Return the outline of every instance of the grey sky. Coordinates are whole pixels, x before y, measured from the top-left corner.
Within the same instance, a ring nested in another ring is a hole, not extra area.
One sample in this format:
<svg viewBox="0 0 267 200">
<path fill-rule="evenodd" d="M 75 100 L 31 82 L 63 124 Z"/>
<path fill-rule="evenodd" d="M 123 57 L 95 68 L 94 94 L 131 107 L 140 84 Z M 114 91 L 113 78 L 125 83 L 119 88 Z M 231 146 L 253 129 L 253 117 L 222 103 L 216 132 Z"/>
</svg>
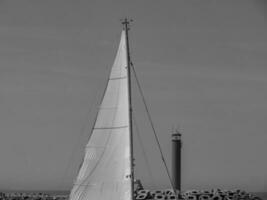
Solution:
<svg viewBox="0 0 267 200">
<path fill-rule="evenodd" d="M 168 163 L 170 163 L 170 137 L 171 127 L 179 125 L 183 133 L 183 188 L 210 188 L 217 187 L 229 189 L 237 187 L 251 191 L 267 191 L 267 162 L 265 154 L 267 150 L 267 91 L 267 50 L 266 5 L 265 1 L 231 0 L 173 1 L 96 1 L 68 0 L 46 1 L 34 0 L 14 1 L 0 0 L 0 161 L 0 189 L 70 189 L 82 158 L 83 150 L 95 112 L 95 108 L 88 115 L 90 108 L 94 108 L 101 95 L 118 46 L 121 28 L 119 19 L 129 15 L 135 20 L 130 35 L 132 57 L 150 108 Z M 137 141 L 136 142 L 136 172 L 146 186 L 168 187 L 168 180 L 160 161 L 151 132 L 148 132 L 148 121 L 143 117 L 145 113 L 137 93 L 134 98 L 135 114 L 152 170 L 153 179 L 150 177 Z"/>
</svg>

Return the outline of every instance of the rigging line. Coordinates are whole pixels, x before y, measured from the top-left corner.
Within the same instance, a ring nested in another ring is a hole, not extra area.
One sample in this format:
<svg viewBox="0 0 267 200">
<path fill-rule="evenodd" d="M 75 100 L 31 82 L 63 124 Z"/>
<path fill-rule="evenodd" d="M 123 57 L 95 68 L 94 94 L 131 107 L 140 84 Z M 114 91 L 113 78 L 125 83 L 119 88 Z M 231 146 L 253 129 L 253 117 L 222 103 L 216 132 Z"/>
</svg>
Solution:
<svg viewBox="0 0 267 200">
<path fill-rule="evenodd" d="M 79 186 L 77 187 L 83 186 L 81 185 L 83 184 L 89 179 L 97 167 L 101 160 L 103 156 L 106 151 L 107 147 L 108 142 L 109 143 L 111 135 L 111 131 L 113 130 L 109 130 L 109 135 L 107 141 L 106 141 L 104 146 L 105 146 L 104 150 L 103 151 L 95 165 L 84 180 L 82 181 L 82 184 L 80 184 L 76 184 Z M 121 86 L 121 82 L 120 82 L 117 92 L 117 96 L 116 105 L 114 106 L 118 107 L 120 92 L 119 94 Z M 107 82 L 106 88 L 103 95 L 101 102 L 101 105 L 105 96 L 106 91 L 108 86 L 109 80 Z M 99 111 L 96 116 L 94 124 L 92 128 L 92 132 L 91 137 L 93 133 L 93 132 L 96 122 L 98 115 Z M 115 115 L 114 113 L 112 121 L 112 126 L 114 123 L 116 114 Z M 85 190 L 80 194 L 84 196 L 85 195 L 84 192 Z M 116 110 L 116 112 L 117 114 L 118 110 Z M 88 188 L 89 184 L 88 186 L 85 187 Z"/>
<path fill-rule="evenodd" d="M 98 95 L 95 95 L 94 99 L 90 104 L 92 105 L 90 105 L 88 110 L 86 114 L 86 119 L 83 123 L 79 133 L 80 133 L 78 138 L 77 139 L 75 144 L 72 149 L 71 153 L 70 158 L 69 158 L 66 166 L 67 166 L 64 171 L 63 176 L 60 182 L 61 184 L 59 185 L 62 185 L 65 181 L 68 175 L 69 169 L 71 165 L 71 162 L 73 159 L 75 151 L 76 150 L 78 146 L 80 141 L 79 140 L 79 139 L 85 132 L 87 124 L 87 120 L 89 119 L 94 107 L 95 107 L 97 103 L 96 99 Z M 95 91 L 97 89 L 96 87 Z"/>
<path fill-rule="evenodd" d="M 154 124 L 153 124 L 151 116 L 149 112 L 148 106 L 147 106 L 143 92 L 139 81 L 137 77 L 137 75 L 133 64 L 132 62 L 130 63 L 133 70 L 135 79 L 137 83 L 138 88 L 142 98 L 143 104 L 144 102 L 145 109 L 147 113 L 150 124 L 153 130 L 154 135 L 160 152 L 161 156 L 161 158 L 165 167 L 170 183 L 173 190 L 174 191 L 175 191 L 172 179 L 171 178 L 170 173 L 167 166 L 165 159 L 163 155 L 163 152 L 161 147 L 160 144 L 157 134 L 155 130 Z"/>
<path fill-rule="evenodd" d="M 97 107 L 99 109 L 101 103 L 103 99 L 106 92 L 109 80 L 109 76 L 107 76 L 105 85 L 100 98 L 102 100 L 100 101 L 96 101 L 96 99 L 97 99 L 99 95 L 95 95 L 94 101 L 94 105 L 95 105 L 97 106 L 93 106 L 89 109 L 92 110 L 93 110 L 94 107 Z M 95 115 L 93 121 L 90 131 L 90 134 L 87 134 L 90 136 L 88 136 L 86 144 L 87 144 L 90 139 L 91 135 L 92 135 L 93 129 L 96 123 L 97 117 L 97 115 Z M 76 184 L 78 174 L 81 168 L 84 161 L 85 153 L 84 151 L 83 156 L 82 161 L 81 161 L 77 172 L 76 179 L 74 179 L 74 183 L 72 184 L 73 186 L 75 182 Z M 109 72 L 110 74 L 112 69 L 110 67 Z M 94 89 L 97 90 L 99 88 L 97 87 Z M 97 93 L 95 90 L 94 94 L 98 94 Z M 78 140 L 77 143 L 76 145 L 78 145 Z M 74 151 L 74 148 L 73 149 Z"/>
<path fill-rule="evenodd" d="M 137 137 L 140 143 L 143 155 L 144 155 L 145 162 L 147 166 L 148 170 L 148 173 L 150 177 L 152 184 L 152 185 L 155 189 L 155 182 L 152 174 L 150 165 L 149 164 L 147 155 L 145 150 L 144 147 L 143 143 L 141 139 L 140 132 L 138 127 L 137 122 L 134 115 L 135 114 L 133 111 L 133 120 L 136 133 L 137 133 Z"/>
<path fill-rule="evenodd" d="M 106 92 L 108 88 L 108 86 L 110 79 L 110 75 L 109 75 L 106 81 L 105 89 L 104 90 L 102 94 L 101 100 L 98 104 L 98 111 L 95 117 L 91 130 L 91 134 L 88 139 L 87 142 L 88 143 L 93 133 L 94 127 L 95 127 L 98 116 L 100 109 L 100 104 L 101 106 L 104 99 Z M 83 185 L 88 179 L 89 179 L 91 175 L 98 165 L 106 150 L 106 148 L 111 136 L 110 132 L 112 131 L 110 129 L 109 134 L 107 141 L 106 141 L 104 150 L 100 156 L 97 162 L 94 167 L 87 176 L 82 182 Z M 118 107 L 119 92 L 121 87 L 121 80 L 119 86 L 117 93 L 117 97 L 116 106 L 114 107 Z M 78 174 L 84 162 L 85 157 L 85 153 L 84 152 L 84 156 L 79 168 L 78 172 Z M 76 193 L 81 185 L 77 184 L 78 186 L 78 188 L 74 191 L 74 195 Z M 113 68 L 112 66 L 109 70 L 109 74 L 111 74 Z M 114 124 L 115 116 L 114 118 L 115 114 L 112 116 L 114 117 L 112 123 L 113 124 Z M 84 197 L 84 191 L 79 195 L 83 195 Z M 78 178 L 77 176 L 74 185 L 77 181 L 77 177 Z M 120 74 L 121 76 L 121 72 L 120 70 Z M 118 112 L 118 110 L 115 111 Z M 86 189 L 88 187 L 87 185 Z"/>
</svg>

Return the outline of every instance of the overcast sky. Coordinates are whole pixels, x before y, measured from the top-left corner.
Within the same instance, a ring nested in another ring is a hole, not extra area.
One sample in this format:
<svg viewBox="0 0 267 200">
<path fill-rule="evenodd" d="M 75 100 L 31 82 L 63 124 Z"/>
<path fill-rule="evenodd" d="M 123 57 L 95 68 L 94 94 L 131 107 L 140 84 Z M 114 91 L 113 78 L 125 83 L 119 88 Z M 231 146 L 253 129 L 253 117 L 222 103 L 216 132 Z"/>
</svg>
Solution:
<svg viewBox="0 0 267 200">
<path fill-rule="evenodd" d="M 132 58 L 151 111 L 169 167 L 171 167 L 170 133 L 173 127 L 180 127 L 183 137 L 182 189 L 239 188 L 251 191 L 267 191 L 267 122 L 267 7 L 265 1 L 233 0 L 206 0 L 196 1 L 186 0 L 164 1 L 148 0 L 144 1 L 62 0 L 26 0 L 22 1 L 0 0 L 0 183 L 0 189 L 53 190 L 70 189 L 77 173 L 96 110 L 96 106 L 105 87 L 107 76 L 117 50 L 121 29 L 120 19 L 128 15 L 134 19 L 130 34 Z M 160 162 L 160 158 L 138 93 L 134 87 L 134 113 L 148 160 L 147 163 L 142 154 L 140 142 L 135 134 L 136 174 L 148 188 L 169 188 L 169 182 Z"/>
</svg>

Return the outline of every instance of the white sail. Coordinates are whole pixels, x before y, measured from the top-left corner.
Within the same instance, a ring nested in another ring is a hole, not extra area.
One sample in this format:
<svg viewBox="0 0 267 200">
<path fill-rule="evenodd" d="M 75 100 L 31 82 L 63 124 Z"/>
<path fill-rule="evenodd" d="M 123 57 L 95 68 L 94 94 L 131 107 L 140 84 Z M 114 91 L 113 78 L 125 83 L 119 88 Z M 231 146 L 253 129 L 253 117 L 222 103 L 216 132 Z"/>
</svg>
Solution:
<svg viewBox="0 0 267 200">
<path fill-rule="evenodd" d="M 130 143 L 129 118 L 128 86 L 127 63 L 126 32 L 122 31 L 121 39 L 119 47 L 111 72 L 106 90 L 100 107 L 98 113 L 91 137 L 86 147 L 84 160 L 70 195 L 70 200 L 132 200 L 132 194 L 131 188 Z"/>
</svg>

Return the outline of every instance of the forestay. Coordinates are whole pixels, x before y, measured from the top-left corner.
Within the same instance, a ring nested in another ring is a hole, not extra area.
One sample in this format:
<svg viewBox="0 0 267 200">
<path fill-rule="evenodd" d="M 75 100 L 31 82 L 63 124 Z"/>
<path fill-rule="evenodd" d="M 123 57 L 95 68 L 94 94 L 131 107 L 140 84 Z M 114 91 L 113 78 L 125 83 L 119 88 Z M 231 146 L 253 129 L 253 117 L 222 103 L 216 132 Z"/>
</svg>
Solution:
<svg viewBox="0 0 267 200">
<path fill-rule="evenodd" d="M 131 200 L 132 198 L 131 184 L 130 149 L 129 116 L 128 87 L 127 64 L 126 34 L 123 30 L 121 37 L 119 48 L 113 65 L 106 90 L 100 107 L 98 113 L 91 137 L 86 147 L 84 159 L 73 188 L 70 195 L 70 200 Z"/>
</svg>

